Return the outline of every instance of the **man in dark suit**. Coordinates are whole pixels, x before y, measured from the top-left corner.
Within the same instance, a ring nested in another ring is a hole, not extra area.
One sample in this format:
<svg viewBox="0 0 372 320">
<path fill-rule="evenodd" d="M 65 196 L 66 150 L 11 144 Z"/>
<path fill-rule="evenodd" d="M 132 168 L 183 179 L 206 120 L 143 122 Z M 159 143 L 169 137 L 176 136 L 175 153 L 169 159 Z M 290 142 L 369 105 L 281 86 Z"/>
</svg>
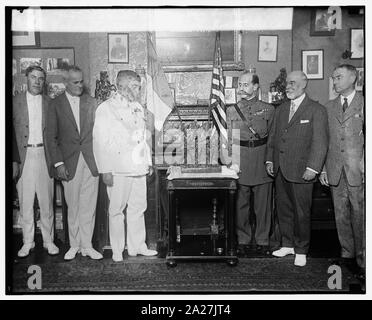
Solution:
<svg viewBox="0 0 372 320">
<path fill-rule="evenodd" d="M 292 71 L 287 78 L 286 93 L 289 101 L 282 104 L 276 109 L 274 122 L 269 134 L 267 149 L 267 156 L 266 169 L 268 174 L 275 177 L 277 208 L 280 229 L 282 237 L 282 247 L 271 254 L 277 257 L 283 257 L 289 254 L 295 254 L 295 266 L 306 266 L 306 255 L 309 248 L 311 225 L 310 220 L 313 184 L 317 175 L 322 169 L 328 147 L 328 133 L 327 112 L 323 106 L 309 98 L 305 92 L 307 81 L 306 75 L 300 71 Z"/>
<path fill-rule="evenodd" d="M 52 163 L 55 167 L 56 177 L 62 180 L 68 209 L 69 238 L 71 247 L 64 256 L 65 260 L 73 260 L 77 253 L 81 252 L 83 256 L 88 256 L 93 259 L 102 259 L 102 255 L 92 248 L 92 239 L 95 221 L 95 213 L 98 189 L 98 172 L 93 153 L 92 134 L 95 112 L 97 106 L 95 99 L 83 92 L 83 74 L 80 68 L 71 65 L 64 74 L 64 83 L 66 87 L 66 92 L 56 98 L 51 102 L 48 114 L 47 133 L 47 141 L 50 151 Z"/>
<path fill-rule="evenodd" d="M 34 237 L 34 200 L 36 192 L 40 209 L 41 230 L 44 244 L 43 245 L 51 256 L 59 253 L 59 249 L 53 242 L 54 235 L 53 216 L 53 180 L 51 177 L 51 167 L 50 158 L 47 146 L 45 145 L 46 139 L 45 131 L 46 123 L 46 116 L 49 102 L 49 98 L 42 94 L 46 76 L 45 72 L 40 66 L 31 66 L 26 70 L 27 84 L 27 92 L 16 95 L 13 100 L 13 121 L 15 133 L 15 139 L 13 145 L 16 143 L 18 152 L 20 158 L 19 173 L 20 177 L 17 183 L 17 188 L 19 200 L 23 238 L 23 246 L 18 252 L 18 257 L 26 257 L 35 246 Z M 13 163 L 14 170 L 17 171 L 18 166 Z"/>
<path fill-rule="evenodd" d="M 331 185 L 335 213 L 335 217 L 339 240 L 341 245 L 341 257 L 347 259 L 355 259 L 359 266 L 364 269 L 365 261 L 364 192 L 364 100 L 362 95 L 354 90 L 357 77 L 357 69 L 351 65 L 345 64 L 336 67 L 332 75 L 335 91 L 341 95 L 326 104 L 330 135 L 330 143 L 324 170 L 321 175 L 320 180 L 323 185 Z"/>
</svg>

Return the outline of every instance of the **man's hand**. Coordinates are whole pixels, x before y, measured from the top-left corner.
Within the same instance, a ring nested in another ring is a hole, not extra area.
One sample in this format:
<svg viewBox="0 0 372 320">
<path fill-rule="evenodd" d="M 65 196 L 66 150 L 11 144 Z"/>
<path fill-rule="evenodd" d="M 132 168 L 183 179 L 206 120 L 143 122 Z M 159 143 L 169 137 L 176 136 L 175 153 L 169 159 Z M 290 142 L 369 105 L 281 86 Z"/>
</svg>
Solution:
<svg viewBox="0 0 372 320">
<path fill-rule="evenodd" d="M 308 169 L 306 169 L 302 177 L 305 181 L 309 181 L 313 180 L 316 176 L 316 173 Z"/>
<path fill-rule="evenodd" d="M 113 185 L 113 176 L 111 172 L 107 173 L 103 173 L 103 176 L 102 174 L 103 181 L 107 186 L 112 187 Z"/>
<path fill-rule="evenodd" d="M 320 175 L 319 180 L 322 185 L 329 186 L 329 184 L 327 174 L 326 172 L 322 172 Z"/>
<path fill-rule="evenodd" d="M 20 168 L 19 163 L 17 162 L 13 162 L 13 180 L 16 180 L 19 174 Z"/>
<path fill-rule="evenodd" d="M 60 180 L 64 180 L 67 181 L 68 179 L 69 173 L 67 169 L 64 164 L 61 164 L 61 165 L 57 167 L 57 173 L 58 177 Z"/>
<path fill-rule="evenodd" d="M 149 170 L 148 175 L 151 176 L 153 174 L 154 170 L 153 166 L 149 166 Z"/>
<path fill-rule="evenodd" d="M 274 172 L 273 163 L 271 162 L 267 162 L 266 165 L 266 171 L 269 176 L 274 177 Z"/>
</svg>

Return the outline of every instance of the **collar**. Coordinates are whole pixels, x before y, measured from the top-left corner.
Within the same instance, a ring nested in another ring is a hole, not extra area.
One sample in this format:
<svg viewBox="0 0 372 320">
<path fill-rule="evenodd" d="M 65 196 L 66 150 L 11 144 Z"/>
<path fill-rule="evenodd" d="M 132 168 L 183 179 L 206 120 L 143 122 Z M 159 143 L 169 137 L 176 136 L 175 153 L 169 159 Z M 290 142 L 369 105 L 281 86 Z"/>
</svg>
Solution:
<svg viewBox="0 0 372 320">
<path fill-rule="evenodd" d="M 341 103 L 342 105 L 344 102 L 344 98 L 346 98 L 348 102 L 349 106 L 354 97 L 356 93 L 356 90 L 352 90 L 354 91 L 349 95 L 347 96 L 340 95 Z"/>
<path fill-rule="evenodd" d="M 306 95 L 304 92 L 302 95 L 292 100 L 293 103 L 298 107 L 303 101 Z"/>
<path fill-rule="evenodd" d="M 65 92 L 68 99 L 74 101 L 79 99 L 81 97 L 77 96 L 73 96 L 66 91 Z"/>
<path fill-rule="evenodd" d="M 42 96 L 41 94 L 37 95 L 33 95 L 27 91 L 26 94 L 26 99 L 29 100 L 35 100 L 39 101 L 40 100 Z"/>
<path fill-rule="evenodd" d="M 244 98 L 240 100 L 246 104 L 251 105 L 255 103 L 258 99 L 256 95 L 251 98 L 249 99 Z"/>
</svg>

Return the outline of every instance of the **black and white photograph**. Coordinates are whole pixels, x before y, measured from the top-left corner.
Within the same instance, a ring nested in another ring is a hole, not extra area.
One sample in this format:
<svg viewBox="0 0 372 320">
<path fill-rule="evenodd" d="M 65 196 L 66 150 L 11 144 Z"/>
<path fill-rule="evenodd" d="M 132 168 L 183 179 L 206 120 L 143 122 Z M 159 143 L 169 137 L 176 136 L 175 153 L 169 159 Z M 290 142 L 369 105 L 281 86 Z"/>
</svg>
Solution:
<svg viewBox="0 0 372 320">
<path fill-rule="evenodd" d="M 2 216 L 4 228 L 4 294 L 13 298 L 20 296 L 24 299 L 73 295 L 87 299 L 114 295 L 119 299 L 153 299 L 159 295 L 165 300 L 201 298 L 199 306 L 170 311 L 167 316 L 200 312 L 205 299 L 277 299 L 284 294 L 286 299 L 368 297 L 370 245 L 368 241 L 366 187 L 368 183 L 365 141 L 366 89 L 365 38 L 366 6 L 348 4 L 299 6 L 289 3 L 283 6 L 245 5 L 216 6 L 100 7 L 14 7 L 9 3 L 6 8 L 6 74 L 4 115 L 5 133 L 5 212 Z M 221 301 L 222 308 L 207 309 L 221 318 L 237 317 L 237 311 Z M 31 47 L 14 42 L 14 36 L 26 36 L 30 32 L 37 33 L 37 46 Z M 136 308 L 137 319 L 144 315 L 155 315 L 161 309 Z"/>
</svg>

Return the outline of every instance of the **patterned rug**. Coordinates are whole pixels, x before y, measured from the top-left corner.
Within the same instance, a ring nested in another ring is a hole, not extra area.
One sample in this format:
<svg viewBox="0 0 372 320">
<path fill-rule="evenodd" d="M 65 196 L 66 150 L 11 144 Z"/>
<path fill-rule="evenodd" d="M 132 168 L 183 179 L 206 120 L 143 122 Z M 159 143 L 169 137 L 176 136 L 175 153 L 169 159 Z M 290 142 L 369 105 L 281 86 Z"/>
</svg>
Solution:
<svg viewBox="0 0 372 320">
<path fill-rule="evenodd" d="M 327 285 L 330 275 L 327 270 L 333 263 L 332 259 L 316 258 L 309 258 L 307 266 L 302 268 L 293 266 L 293 257 L 278 259 L 272 258 L 240 259 L 237 267 L 231 267 L 223 262 L 181 262 L 174 268 L 167 267 L 164 259 L 156 258 L 126 258 L 123 262 L 115 263 L 110 259 L 95 261 L 79 256 L 74 261 L 68 262 L 61 261 L 50 263 L 40 264 L 42 275 L 42 290 L 30 290 L 27 286 L 27 281 L 30 276 L 27 272 L 29 264 L 25 263 L 18 263 L 13 266 L 13 288 L 12 292 L 17 293 L 60 293 L 64 292 L 79 293 L 100 293 L 104 292 L 141 293 L 226 293 L 343 293 L 351 292 L 358 286 L 358 282 L 347 268 L 342 267 L 342 289 L 330 290 Z"/>
</svg>

